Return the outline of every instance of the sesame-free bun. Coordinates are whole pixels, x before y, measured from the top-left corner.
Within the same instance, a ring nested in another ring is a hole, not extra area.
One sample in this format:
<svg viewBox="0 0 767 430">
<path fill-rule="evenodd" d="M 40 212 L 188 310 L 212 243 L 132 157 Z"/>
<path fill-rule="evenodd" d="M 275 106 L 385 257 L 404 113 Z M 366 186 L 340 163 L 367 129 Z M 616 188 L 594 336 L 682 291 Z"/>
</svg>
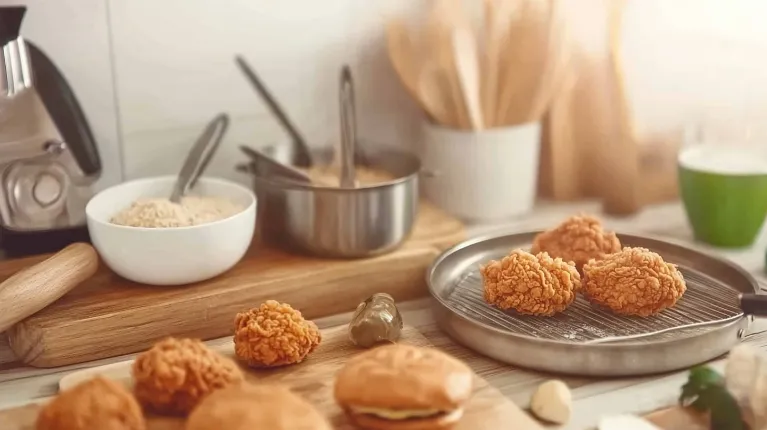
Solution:
<svg viewBox="0 0 767 430">
<path fill-rule="evenodd" d="M 96 377 L 63 391 L 50 402 L 43 407 L 38 416 L 35 429 L 40 430 L 90 430 L 94 429 L 109 430 L 146 430 L 146 422 L 138 402 L 128 390 L 121 384 L 101 376 Z"/>
<path fill-rule="evenodd" d="M 416 419 L 396 420 L 381 418 L 368 414 L 353 413 L 347 410 L 347 414 L 352 422 L 357 426 L 363 429 L 370 430 L 439 430 L 448 429 L 452 427 L 459 421 L 463 414 L 463 409 L 457 409 L 450 413 L 441 414 L 434 417 Z"/>
<path fill-rule="evenodd" d="M 460 408 L 470 398 L 473 387 L 473 373 L 469 367 L 462 362 L 436 349 L 398 344 L 376 347 L 350 359 L 337 375 L 334 391 L 336 401 L 346 410 L 352 413 L 359 408 L 369 408 L 398 411 L 405 410 L 438 410 L 448 413 Z M 406 420 L 386 420 L 402 424 Z"/>
<path fill-rule="evenodd" d="M 331 430 L 332 428 L 323 415 L 308 402 L 292 392 L 286 387 L 278 385 L 259 385 L 244 384 L 219 390 L 206 397 L 192 413 L 186 424 L 185 430 L 211 430 L 215 429 L 240 430 L 268 429 L 273 430 Z"/>
</svg>

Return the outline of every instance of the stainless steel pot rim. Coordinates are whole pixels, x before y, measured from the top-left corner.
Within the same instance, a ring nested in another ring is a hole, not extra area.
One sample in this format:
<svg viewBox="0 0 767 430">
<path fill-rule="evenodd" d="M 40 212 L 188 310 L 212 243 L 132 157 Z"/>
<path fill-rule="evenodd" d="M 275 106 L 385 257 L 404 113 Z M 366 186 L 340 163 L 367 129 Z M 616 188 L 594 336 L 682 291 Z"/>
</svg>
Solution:
<svg viewBox="0 0 767 430">
<path fill-rule="evenodd" d="M 367 192 L 373 192 L 392 187 L 408 182 L 422 175 L 431 175 L 423 171 L 420 159 L 414 154 L 408 151 L 389 148 L 384 148 L 386 149 L 370 151 L 371 158 L 378 158 L 374 155 L 386 155 L 390 156 L 401 157 L 408 160 L 408 163 L 412 164 L 413 168 L 409 169 L 407 174 L 400 176 L 395 179 L 375 184 L 361 185 L 355 188 L 344 188 L 300 183 L 281 180 L 275 180 L 265 177 L 257 175 L 252 172 L 250 173 L 258 183 L 280 189 L 306 190 L 311 191 L 335 194 L 355 194 Z M 365 163 L 374 166 L 379 163 Z M 368 159 L 367 154 L 363 154 L 362 157 Z"/>
<path fill-rule="evenodd" d="M 607 351 L 617 349 L 636 348 L 649 346 L 646 342 L 626 340 L 619 343 L 588 343 L 568 342 L 525 335 L 517 333 L 512 333 L 467 317 L 456 311 L 436 292 L 433 280 L 435 272 L 445 258 L 457 251 L 483 242 L 502 238 L 513 235 L 519 235 L 528 234 L 533 235 L 541 232 L 541 229 L 510 234 L 506 233 L 485 235 L 464 241 L 442 252 L 432 263 L 427 270 L 426 279 L 430 295 L 441 306 L 451 312 L 453 317 L 457 317 L 470 324 L 506 337 L 535 342 L 541 344 L 555 346 L 579 347 Z M 641 235 L 642 238 L 659 241 L 702 254 L 708 257 L 728 266 L 736 271 L 750 282 L 755 292 L 758 291 L 758 284 L 754 277 L 740 267 L 722 258 L 688 248 L 680 244 L 668 241 L 652 235 Z M 722 330 L 740 324 L 745 315 L 709 325 L 712 330 Z M 654 340 L 652 345 L 667 345 L 678 341 L 678 339 L 668 339 L 664 340 Z M 639 237 L 635 235 L 616 232 L 620 236 L 628 236 Z"/>
<path fill-rule="evenodd" d="M 277 188 L 284 189 L 298 189 L 310 191 L 318 191 L 327 193 L 342 194 L 353 194 L 367 191 L 370 192 L 392 187 L 408 182 L 421 175 L 421 170 L 417 172 L 389 181 L 376 184 L 360 185 L 354 188 L 344 188 L 328 186 L 305 184 L 280 180 L 275 180 L 256 175 L 253 175 L 255 181 Z"/>
</svg>

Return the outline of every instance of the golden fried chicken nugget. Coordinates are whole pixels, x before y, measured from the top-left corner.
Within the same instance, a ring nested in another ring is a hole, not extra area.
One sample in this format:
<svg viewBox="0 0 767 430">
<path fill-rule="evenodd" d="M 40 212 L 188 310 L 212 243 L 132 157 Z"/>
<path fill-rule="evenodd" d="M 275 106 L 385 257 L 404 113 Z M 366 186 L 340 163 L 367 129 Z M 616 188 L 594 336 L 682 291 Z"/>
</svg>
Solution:
<svg viewBox="0 0 767 430">
<path fill-rule="evenodd" d="M 592 303 L 606 307 L 619 314 L 646 316 L 658 313 L 667 308 L 674 306 L 686 291 L 686 283 L 681 273 L 674 264 L 666 263 L 661 256 L 644 248 L 635 248 L 625 247 L 622 251 L 607 256 L 600 260 L 592 260 L 583 267 L 583 292 Z"/>
<path fill-rule="evenodd" d="M 181 415 L 189 413 L 202 399 L 215 390 L 240 383 L 245 379 L 237 364 L 213 351 L 198 339 L 183 339 L 169 338 L 155 344 L 152 348 L 138 356 L 132 367 L 132 371 L 135 384 L 134 391 L 138 399 L 146 408 L 159 413 Z"/>
<path fill-rule="evenodd" d="M 581 282 L 579 273 L 572 263 L 564 261 L 560 258 L 553 259 L 545 252 L 534 255 L 522 250 L 515 250 L 499 261 L 491 261 L 480 268 L 483 281 L 485 301 L 504 310 L 513 309 L 520 313 L 544 316 L 550 316 L 563 311 L 574 301 Z"/>
<path fill-rule="evenodd" d="M 235 319 L 235 330 L 234 339 L 236 356 L 250 366 L 255 367 L 273 367 L 299 363 L 315 350 L 321 341 L 321 334 L 315 323 L 305 320 L 299 310 L 293 309 L 290 305 L 271 300 L 265 302 L 258 307 L 242 313 L 238 313 Z"/>
<path fill-rule="evenodd" d="M 584 215 L 577 215 L 569 218 L 555 228 L 539 234 L 534 238 L 531 250 L 533 254 L 544 252 L 555 258 L 559 257 L 566 261 L 573 261 L 579 270 L 591 259 L 599 259 L 612 253 L 620 251 L 622 245 L 614 232 L 603 230 L 600 220 L 592 216 Z"/>
<path fill-rule="evenodd" d="M 135 398 L 125 387 L 118 383 L 100 376 L 95 377 L 62 392 L 50 402 L 43 407 L 38 416 L 36 424 L 36 430 L 146 430 L 146 424 L 141 408 Z"/>
</svg>

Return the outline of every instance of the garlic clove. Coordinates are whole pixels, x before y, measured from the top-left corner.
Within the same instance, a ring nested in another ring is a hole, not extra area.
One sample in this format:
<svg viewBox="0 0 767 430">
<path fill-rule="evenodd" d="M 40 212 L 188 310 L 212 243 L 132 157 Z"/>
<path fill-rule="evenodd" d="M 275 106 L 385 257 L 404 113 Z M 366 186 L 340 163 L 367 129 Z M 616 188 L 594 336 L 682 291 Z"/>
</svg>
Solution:
<svg viewBox="0 0 767 430">
<path fill-rule="evenodd" d="M 536 390 L 531 399 L 531 410 L 534 415 L 543 420 L 557 424 L 564 424 L 568 422 L 570 418 L 572 409 L 572 396 L 570 390 L 564 382 L 557 380 L 549 380 L 540 385 Z"/>
</svg>

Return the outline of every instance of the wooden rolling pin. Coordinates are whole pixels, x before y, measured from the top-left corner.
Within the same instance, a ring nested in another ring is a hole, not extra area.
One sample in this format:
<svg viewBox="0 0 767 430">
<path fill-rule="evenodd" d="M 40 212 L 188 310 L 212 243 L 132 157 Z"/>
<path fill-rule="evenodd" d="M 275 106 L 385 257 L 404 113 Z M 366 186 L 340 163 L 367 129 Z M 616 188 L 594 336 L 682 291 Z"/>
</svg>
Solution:
<svg viewBox="0 0 767 430">
<path fill-rule="evenodd" d="M 22 270 L 13 275 L 0 285 L 0 333 L 31 315 L 41 310 L 58 299 L 94 274 L 98 267 L 98 256 L 93 247 L 84 243 L 76 243 L 70 245 L 47 259 L 35 265 Z"/>
</svg>

